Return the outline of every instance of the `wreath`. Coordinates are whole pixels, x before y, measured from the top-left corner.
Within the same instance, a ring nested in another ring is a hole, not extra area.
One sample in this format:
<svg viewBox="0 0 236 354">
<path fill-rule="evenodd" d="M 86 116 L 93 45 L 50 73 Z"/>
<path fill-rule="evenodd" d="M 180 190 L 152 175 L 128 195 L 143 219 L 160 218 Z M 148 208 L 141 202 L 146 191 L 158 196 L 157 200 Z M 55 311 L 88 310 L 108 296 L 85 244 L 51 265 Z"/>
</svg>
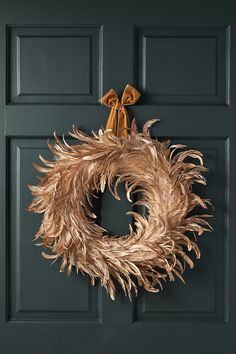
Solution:
<svg viewBox="0 0 236 354">
<path fill-rule="evenodd" d="M 170 145 L 169 141 L 162 142 L 151 138 L 149 129 L 157 120 L 150 120 L 144 124 L 142 132 L 138 131 L 135 120 L 128 127 L 128 117 L 125 105 L 135 103 L 139 97 L 139 91 L 127 84 L 120 102 L 115 91 L 111 89 L 100 101 L 111 108 L 106 128 L 88 135 L 74 127 L 71 136 L 81 142 L 75 145 L 69 145 L 64 138 L 60 141 L 54 132 L 55 144 L 47 144 L 55 157 L 53 161 L 49 161 L 39 156 L 45 167 L 34 164 L 35 168 L 44 174 L 38 186 L 29 186 L 34 198 L 28 210 L 37 213 L 43 213 L 43 221 L 34 239 L 41 239 L 40 244 L 51 250 L 51 254 L 41 253 L 46 259 L 62 259 L 60 270 L 70 273 L 74 265 L 77 271 L 90 275 L 92 286 L 98 278 L 111 298 L 115 298 L 115 279 L 120 284 L 125 293 L 131 300 L 133 292 L 137 296 L 138 285 L 150 292 L 158 292 L 162 287 L 163 280 L 173 281 L 176 277 L 184 281 L 182 276 L 187 263 L 191 269 L 194 264 L 188 253 L 192 250 L 199 259 L 200 252 L 195 235 L 200 235 L 205 231 L 210 231 L 212 226 L 205 220 L 210 214 L 194 215 L 192 211 L 197 205 L 206 210 L 211 201 L 202 198 L 191 191 L 194 183 L 206 184 L 206 179 L 201 174 L 208 170 L 203 165 L 202 154 L 195 150 L 183 150 L 184 145 Z M 133 204 L 143 205 L 146 211 L 143 215 L 134 210 L 127 213 L 133 217 L 134 222 L 128 235 L 110 237 L 107 231 L 95 222 L 96 216 L 93 211 L 92 199 L 99 191 L 104 192 L 106 186 L 115 199 L 119 199 L 118 187 L 121 182 L 125 185 L 127 198 L 132 203 L 132 194 L 140 192 L 141 198 Z"/>
</svg>

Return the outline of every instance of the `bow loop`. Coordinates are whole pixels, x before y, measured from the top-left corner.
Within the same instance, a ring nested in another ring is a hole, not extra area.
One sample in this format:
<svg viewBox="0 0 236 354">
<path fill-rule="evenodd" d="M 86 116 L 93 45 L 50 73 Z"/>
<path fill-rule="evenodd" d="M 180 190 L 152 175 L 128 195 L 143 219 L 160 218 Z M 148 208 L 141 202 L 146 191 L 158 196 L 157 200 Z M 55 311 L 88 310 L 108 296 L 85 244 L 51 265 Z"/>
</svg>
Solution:
<svg viewBox="0 0 236 354">
<path fill-rule="evenodd" d="M 127 84 L 124 91 L 122 95 L 121 102 L 122 105 L 131 105 L 135 103 L 136 103 L 140 96 L 140 92 L 133 87 L 131 85 Z"/>
<path fill-rule="evenodd" d="M 122 95 L 121 101 L 119 99 L 115 90 L 111 89 L 100 99 L 101 103 L 112 109 L 111 110 L 107 122 L 105 130 L 111 129 L 114 134 L 119 137 L 128 137 L 129 122 L 128 117 L 128 113 L 124 105 L 130 105 L 136 103 L 136 102 L 140 96 L 140 94 L 135 88 L 128 84 L 127 84 Z"/>
<path fill-rule="evenodd" d="M 100 100 L 103 104 L 110 108 L 112 108 L 116 103 L 117 102 L 119 101 L 116 91 L 114 89 L 110 89 Z"/>
</svg>

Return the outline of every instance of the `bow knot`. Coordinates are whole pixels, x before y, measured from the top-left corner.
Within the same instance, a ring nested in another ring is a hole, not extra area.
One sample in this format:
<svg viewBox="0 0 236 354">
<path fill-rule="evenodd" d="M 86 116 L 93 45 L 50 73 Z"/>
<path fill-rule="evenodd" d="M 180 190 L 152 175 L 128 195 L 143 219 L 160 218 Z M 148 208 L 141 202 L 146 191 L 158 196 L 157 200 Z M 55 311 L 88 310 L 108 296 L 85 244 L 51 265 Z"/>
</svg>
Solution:
<svg viewBox="0 0 236 354">
<path fill-rule="evenodd" d="M 115 107 L 116 111 L 120 111 L 121 110 L 123 105 L 121 103 L 121 101 L 120 103 L 117 99 L 117 101 L 114 106 L 114 109 Z"/>
<path fill-rule="evenodd" d="M 129 124 L 128 113 L 125 107 L 126 105 L 130 105 L 136 103 L 136 102 L 140 96 L 140 94 L 135 88 L 128 84 L 127 84 L 122 95 L 121 99 L 120 101 L 115 90 L 113 89 L 109 90 L 101 99 L 100 101 L 105 105 L 111 109 L 106 125 L 106 130 L 111 129 L 114 134 L 119 137 L 127 137 L 128 135 Z"/>
</svg>

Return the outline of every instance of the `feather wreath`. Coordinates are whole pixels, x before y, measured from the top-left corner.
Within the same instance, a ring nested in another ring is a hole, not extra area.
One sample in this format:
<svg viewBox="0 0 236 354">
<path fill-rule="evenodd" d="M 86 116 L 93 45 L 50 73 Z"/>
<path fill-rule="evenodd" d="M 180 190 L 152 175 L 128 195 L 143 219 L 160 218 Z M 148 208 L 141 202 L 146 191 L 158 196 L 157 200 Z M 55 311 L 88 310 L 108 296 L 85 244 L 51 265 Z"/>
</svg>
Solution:
<svg viewBox="0 0 236 354">
<path fill-rule="evenodd" d="M 44 175 L 39 186 L 29 186 L 34 198 L 28 210 L 37 213 L 43 213 L 43 220 L 35 238 L 43 240 L 40 244 L 51 250 L 51 254 L 41 253 L 46 259 L 62 259 L 60 270 L 70 273 L 74 265 L 77 271 L 90 275 L 92 286 L 98 278 L 111 298 L 115 298 L 114 278 L 118 281 L 124 292 L 132 300 L 132 294 L 137 295 L 138 285 L 150 292 L 158 292 L 162 287 L 163 280 L 173 281 L 176 277 L 184 281 L 182 277 L 186 264 L 192 269 L 194 264 L 188 254 L 191 250 L 200 259 L 200 251 L 196 241 L 196 235 L 202 235 L 204 231 L 210 231 L 211 227 L 205 219 L 211 215 L 192 215 L 193 210 L 197 205 L 206 210 L 210 201 L 193 193 L 192 188 L 193 183 L 206 184 L 206 180 L 202 173 L 208 170 L 203 165 L 202 154 L 195 150 L 183 150 L 184 145 L 170 145 L 169 141 L 163 142 L 150 138 L 149 127 L 158 120 L 149 120 L 144 124 L 142 132 L 138 132 L 135 120 L 133 120 L 127 136 L 123 137 L 116 136 L 111 129 L 100 130 L 88 135 L 74 128 L 71 136 L 81 142 L 70 146 L 64 139 L 61 143 L 54 132 L 55 144 L 47 144 L 55 157 L 54 161 L 48 161 L 41 157 L 44 167 L 35 164 L 35 168 Z M 108 232 L 95 222 L 96 216 L 93 211 L 91 197 L 99 191 L 103 192 L 106 185 L 114 198 L 119 199 L 118 188 L 119 183 L 124 183 L 128 200 L 132 202 L 131 195 L 141 191 L 142 198 L 133 204 L 144 205 L 147 211 L 146 216 L 134 211 L 127 212 L 133 217 L 135 227 L 130 226 L 130 234 L 118 237 L 109 237 Z M 186 158 L 192 158 L 193 162 L 186 162 Z M 188 236 L 191 232 L 193 237 Z"/>
</svg>

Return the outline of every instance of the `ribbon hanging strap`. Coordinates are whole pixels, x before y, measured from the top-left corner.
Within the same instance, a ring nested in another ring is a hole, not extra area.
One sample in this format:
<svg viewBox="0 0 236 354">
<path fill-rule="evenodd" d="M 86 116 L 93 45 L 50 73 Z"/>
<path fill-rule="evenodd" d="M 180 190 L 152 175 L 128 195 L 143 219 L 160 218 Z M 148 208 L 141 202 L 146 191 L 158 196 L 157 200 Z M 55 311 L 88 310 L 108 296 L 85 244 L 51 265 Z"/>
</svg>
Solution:
<svg viewBox="0 0 236 354">
<path fill-rule="evenodd" d="M 135 88 L 128 84 L 127 84 L 125 88 L 120 101 L 115 90 L 113 89 L 109 90 L 99 101 L 111 109 L 109 116 L 107 120 L 106 127 L 105 129 L 111 129 L 114 134 L 119 137 L 127 137 L 128 135 L 129 124 L 128 113 L 125 107 L 127 105 L 131 105 L 137 102 L 141 94 Z"/>
</svg>

